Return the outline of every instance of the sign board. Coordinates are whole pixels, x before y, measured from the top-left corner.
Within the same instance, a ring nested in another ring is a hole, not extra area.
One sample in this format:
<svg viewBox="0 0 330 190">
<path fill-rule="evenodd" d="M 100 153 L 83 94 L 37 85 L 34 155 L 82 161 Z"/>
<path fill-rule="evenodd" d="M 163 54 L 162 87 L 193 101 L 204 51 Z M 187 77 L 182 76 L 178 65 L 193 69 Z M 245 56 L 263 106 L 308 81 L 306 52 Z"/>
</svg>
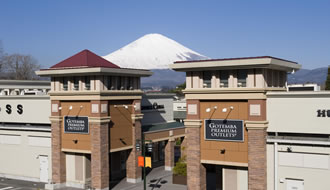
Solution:
<svg viewBox="0 0 330 190">
<path fill-rule="evenodd" d="M 243 121 L 241 120 L 228 120 L 212 119 L 208 119 L 210 120 L 205 120 L 204 125 L 205 131 L 205 140 L 227 141 L 236 141 L 240 142 L 244 141 L 244 128 Z"/>
<path fill-rule="evenodd" d="M 84 116 L 65 116 L 64 119 L 64 132 L 67 133 L 71 133 L 88 134 L 89 132 L 89 126 L 88 117 Z"/>
</svg>

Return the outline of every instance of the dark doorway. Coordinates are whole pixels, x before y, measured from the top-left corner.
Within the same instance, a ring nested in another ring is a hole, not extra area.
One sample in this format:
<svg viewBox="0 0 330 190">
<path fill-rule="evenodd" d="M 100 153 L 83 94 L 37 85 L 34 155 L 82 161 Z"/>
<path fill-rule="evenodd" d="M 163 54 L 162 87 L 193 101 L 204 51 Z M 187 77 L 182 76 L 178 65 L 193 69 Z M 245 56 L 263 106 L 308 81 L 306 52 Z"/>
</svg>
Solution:
<svg viewBox="0 0 330 190">
<path fill-rule="evenodd" d="M 110 171 L 109 169 L 110 175 L 110 188 L 114 187 L 115 186 L 122 180 L 126 177 L 126 164 L 128 156 L 130 152 L 130 150 L 122 150 L 124 151 L 113 152 L 109 154 L 109 161 Z"/>
<path fill-rule="evenodd" d="M 203 164 L 206 169 L 206 189 L 209 190 L 222 190 L 223 183 L 222 178 L 222 167 L 217 165 L 207 164 Z"/>
</svg>

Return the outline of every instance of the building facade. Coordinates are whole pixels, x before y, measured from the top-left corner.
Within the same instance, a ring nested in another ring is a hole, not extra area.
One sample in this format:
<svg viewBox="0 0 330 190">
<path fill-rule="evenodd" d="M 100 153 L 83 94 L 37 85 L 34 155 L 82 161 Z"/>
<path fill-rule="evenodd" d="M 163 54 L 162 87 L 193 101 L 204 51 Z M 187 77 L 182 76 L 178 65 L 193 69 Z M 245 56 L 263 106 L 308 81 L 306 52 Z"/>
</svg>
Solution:
<svg viewBox="0 0 330 190">
<path fill-rule="evenodd" d="M 330 124 L 330 92 L 325 91 L 315 92 L 271 92 L 267 93 L 267 117 L 269 122 L 267 144 L 267 190 L 292 190 L 315 189 L 324 190 L 329 189 L 330 185 L 328 179 L 330 175 L 330 143 L 329 138 L 330 132 L 329 128 Z"/>
<path fill-rule="evenodd" d="M 17 179 L 47 183 L 51 177 L 51 156 L 51 131 L 49 118 L 50 114 L 50 100 L 47 93 L 50 89 L 50 82 L 46 81 L 18 81 L 0 80 L 0 87 L 0 148 L 1 152 L 0 161 L 0 177 Z"/>
<path fill-rule="evenodd" d="M 330 122 L 330 93 L 322 91 L 298 92 L 287 92 L 286 73 L 301 68 L 297 63 L 272 57 L 259 57 L 181 62 L 177 62 L 171 66 L 175 70 L 187 73 L 185 95 L 186 101 L 173 101 L 174 94 L 149 93 L 145 94 L 140 90 L 140 77 L 149 76 L 151 71 L 120 68 L 87 50 L 85 50 L 52 67 L 36 72 L 42 76 L 51 76 L 51 82 L 39 81 L 0 81 L 0 149 L 3 154 L 0 158 L 0 177 L 45 182 L 48 189 L 54 189 L 65 186 L 100 189 L 111 189 L 110 182 L 126 177 L 128 182 L 135 183 L 141 181 L 141 170 L 137 165 L 137 158 L 142 153 L 136 149 L 136 143 L 143 137 L 152 142 L 153 152 L 149 153 L 155 165 L 162 164 L 166 170 L 172 170 L 175 164 L 175 146 L 177 138 L 183 140 L 187 157 L 187 189 L 245 190 L 250 189 L 289 190 L 315 189 L 326 190 L 329 185 L 327 179 L 330 175 L 330 132 L 327 128 Z M 184 123 L 174 122 L 174 118 L 180 121 L 185 118 Z"/>
<path fill-rule="evenodd" d="M 197 61 L 176 62 L 170 67 L 177 71 L 186 72 L 186 88 L 184 91 L 187 104 L 187 119 L 185 120 L 187 147 L 187 177 L 188 189 L 224 189 L 228 190 L 245 189 L 258 189 L 262 190 L 267 189 L 267 155 L 266 144 L 268 121 L 266 108 L 267 100 L 266 93 L 270 91 L 285 91 L 287 72 L 301 68 L 297 63 L 281 59 L 266 56 L 265 57 L 240 58 Z M 207 179 L 217 179 L 215 180 L 207 181 Z"/>
<path fill-rule="evenodd" d="M 51 89 L 49 93 L 51 102 L 51 117 L 50 115 L 52 142 L 52 183 L 46 188 L 56 188 L 65 186 L 88 187 L 96 189 L 110 189 L 110 179 L 125 176 L 128 182 L 135 183 L 141 181 L 141 169 L 138 165 L 138 156 L 142 155 L 136 144 L 141 143 L 142 134 L 148 141 L 156 144 L 164 140 L 165 168 L 172 169 L 174 164 L 174 139 L 185 136 L 183 127 L 179 125 L 166 125 L 166 118 L 171 117 L 168 106 L 164 107 L 163 103 L 158 104 L 154 102 L 151 109 L 156 109 L 158 115 L 162 104 L 165 114 L 160 117 L 165 120 L 161 126 L 152 125 L 142 129 L 142 122 L 143 116 L 141 102 L 143 92 L 140 88 L 140 77 L 151 76 L 151 71 L 144 70 L 121 68 L 89 51 L 85 50 L 47 69 L 37 71 L 38 76 L 51 76 Z M 144 121 L 157 122 L 152 115 Z"/>
</svg>

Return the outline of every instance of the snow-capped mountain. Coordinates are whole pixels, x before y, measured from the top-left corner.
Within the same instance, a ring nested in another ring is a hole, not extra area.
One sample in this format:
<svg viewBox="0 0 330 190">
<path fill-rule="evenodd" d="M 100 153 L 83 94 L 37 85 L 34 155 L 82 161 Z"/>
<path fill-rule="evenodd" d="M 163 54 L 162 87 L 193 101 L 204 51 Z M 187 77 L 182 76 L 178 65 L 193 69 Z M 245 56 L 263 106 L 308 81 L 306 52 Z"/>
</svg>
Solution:
<svg viewBox="0 0 330 190">
<path fill-rule="evenodd" d="M 144 36 L 118 50 L 103 57 L 113 63 L 123 68 L 149 69 L 169 69 L 168 65 L 176 61 L 185 61 L 194 60 L 209 59 L 209 58 L 181 45 L 181 44 L 160 34 L 148 34 Z"/>
</svg>

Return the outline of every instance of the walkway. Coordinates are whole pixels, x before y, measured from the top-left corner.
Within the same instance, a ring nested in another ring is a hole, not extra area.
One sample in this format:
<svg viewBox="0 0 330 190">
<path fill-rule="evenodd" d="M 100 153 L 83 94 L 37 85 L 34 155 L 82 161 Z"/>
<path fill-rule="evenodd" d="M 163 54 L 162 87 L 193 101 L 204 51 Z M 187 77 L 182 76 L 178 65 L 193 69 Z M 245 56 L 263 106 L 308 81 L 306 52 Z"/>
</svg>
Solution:
<svg viewBox="0 0 330 190">
<path fill-rule="evenodd" d="M 160 167 L 159 167 L 152 169 L 152 170 L 147 176 L 147 190 L 185 190 L 188 188 L 184 185 L 180 185 L 172 184 L 172 172 L 164 170 L 164 166 Z M 39 190 L 44 189 L 44 183 L 40 183 L 32 182 L 17 180 L 2 178 L 0 178 L 0 190 Z M 143 190 L 143 181 L 135 184 L 126 182 L 126 178 L 125 178 L 112 188 L 112 190 Z M 79 190 L 79 189 L 68 187 L 64 188 L 60 189 L 62 190 Z"/>
<path fill-rule="evenodd" d="M 154 168 L 147 176 L 147 189 L 150 190 L 185 190 L 188 188 L 184 185 L 182 185 L 172 184 L 172 172 L 164 170 L 164 167 L 157 167 L 159 168 Z M 118 184 L 112 189 L 115 190 L 143 190 L 143 181 L 137 184 L 127 183 L 125 178 Z"/>
</svg>

